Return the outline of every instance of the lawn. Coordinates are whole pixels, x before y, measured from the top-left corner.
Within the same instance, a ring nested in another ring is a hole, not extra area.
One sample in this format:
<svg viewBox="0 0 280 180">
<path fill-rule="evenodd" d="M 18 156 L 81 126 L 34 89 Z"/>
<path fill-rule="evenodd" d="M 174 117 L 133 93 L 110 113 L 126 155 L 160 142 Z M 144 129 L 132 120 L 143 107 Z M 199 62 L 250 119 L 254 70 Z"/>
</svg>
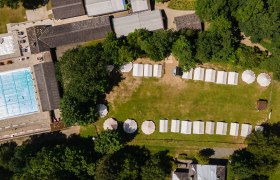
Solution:
<svg viewBox="0 0 280 180">
<path fill-rule="evenodd" d="M 179 10 L 195 10 L 195 6 L 196 0 L 171 0 L 168 5 L 169 8 Z"/>
<path fill-rule="evenodd" d="M 19 8 L 14 10 L 6 7 L 2 8 L 0 8 L 0 33 L 6 33 L 7 31 L 6 24 L 11 23 L 16 23 L 24 21 L 26 21 L 26 17 L 25 10 L 21 5 Z"/>
<path fill-rule="evenodd" d="M 274 111 L 270 122 L 277 122 L 280 118 L 280 105 L 276 103 L 280 101 L 280 87 L 279 83 L 275 81 L 267 88 L 261 88 L 256 82 L 250 85 L 241 82 L 241 74 L 239 77 L 239 85 L 235 86 L 225 85 L 218 85 L 213 83 L 197 82 L 190 80 L 183 80 L 178 77 L 172 77 L 172 82 L 168 83 L 160 79 L 151 78 L 149 79 L 143 78 L 137 79 L 128 75 L 113 92 L 113 99 L 109 94 L 108 98 L 109 104 L 109 112 L 108 117 L 113 117 L 122 122 L 128 118 L 134 118 L 138 123 L 139 129 L 142 122 L 146 120 L 153 120 L 159 128 L 159 119 L 164 118 L 172 119 L 172 118 L 207 121 L 207 120 L 246 123 L 254 125 L 261 123 L 267 118 L 271 107 Z M 157 128 L 154 134 L 148 136 L 143 134 L 140 129 L 137 136 L 129 143 L 137 145 L 144 145 L 153 151 L 169 149 L 172 154 L 185 153 L 189 151 L 195 151 L 204 147 L 243 147 L 244 138 L 227 136 L 211 135 L 185 135 L 178 133 L 159 133 Z M 264 99 L 269 99 L 272 91 L 272 98 L 270 106 L 267 110 L 259 112 L 256 109 L 256 101 L 261 98 Z M 105 119 L 101 119 L 95 123 L 98 131 L 102 131 L 102 125 Z M 169 121 L 169 129 L 171 122 Z"/>
</svg>

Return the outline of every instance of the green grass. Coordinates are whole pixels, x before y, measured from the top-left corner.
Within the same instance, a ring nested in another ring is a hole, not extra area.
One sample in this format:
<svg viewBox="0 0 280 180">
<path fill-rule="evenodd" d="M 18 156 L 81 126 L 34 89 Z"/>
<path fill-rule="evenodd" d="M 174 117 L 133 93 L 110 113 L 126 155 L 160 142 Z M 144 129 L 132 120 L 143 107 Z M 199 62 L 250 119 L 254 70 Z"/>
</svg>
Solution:
<svg viewBox="0 0 280 180">
<path fill-rule="evenodd" d="M 87 126 L 82 126 L 80 130 L 81 131 L 80 134 L 81 136 L 86 138 L 88 137 L 92 137 L 97 135 L 97 133 L 96 129 L 94 125 L 89 125 Z"/>
<path fill-rule="evenodd" d="M 94 40 L 84 43 L 83 46 L 85 47 L 89 46 L 93 46 L 99 43 L 101 43 L 106 39 L 96 39 L 98 40 Z"/>
<path fill-rule="evenodd" d="M 169 8 L 179 10 L 195 10 L 195 6 L 196 0 L 171 0 L 168 5 Z"/>
<path fill-rule="evenodd" d="M 25 10 L 21 5 L 19 8 L 14 10 L 6 7 L 2 8 L 0 8 L 0 33 L 6 33 L 7 31 L 6 24 L 11 23 L 16 23 L 24 21 L 26 21 L 26 17 Z"/>
</svg>

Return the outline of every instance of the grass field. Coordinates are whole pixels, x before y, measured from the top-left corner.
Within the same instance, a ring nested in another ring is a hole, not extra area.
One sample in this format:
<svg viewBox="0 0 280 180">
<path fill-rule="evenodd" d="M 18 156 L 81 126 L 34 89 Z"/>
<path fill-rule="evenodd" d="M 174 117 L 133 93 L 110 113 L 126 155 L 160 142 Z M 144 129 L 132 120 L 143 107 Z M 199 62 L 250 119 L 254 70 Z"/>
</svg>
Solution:
<svg viewBox="0 0 280 180">
<path fill-rule="evenodd" d="M 196 0 L 171 0 L 168 5 L 169 8 L 179 10 L 195 10 L 195 6 Z"/>
<path fill-rule="evenodd" d="M 6 24 L 11 23 L 15 23 L 25 21 L 26 19 L 25 9 L 21 6 L 19 8 L 14 10 L 6 7 L 2 8 L 0 8 L 0 33 L 7 33 Z"/>
<path fill-rule="evenodd" d="M 143 121 L 148 120 L 153 120 L 159 128 L 159 119 L 164 118 L 172 119 L 172 118 L 207 121 L 207 120 L 246 123 L 254 125 L 262 123 L 268 116 L 271 107 L 273 110 L 272 118 L 268 122 L 277 122 L 280 118 L 280 106 L 276 103 L 280 101 L 280 87 L 279 83 L 275 81 L 267 88 L 261 88 L 256 82 L 250 85 L 241 82 L 241 74 L 239 77 L 239 85 L 235 86 L 225 85 L 218 85 L 213 83 L 197 82 L 191 80 L 187 81 L 175 76 L 169 83 L 161 79 L 156 79 L 152 78 L 148 79 L 144 78 L 137 79 L 130 76 L 126 77 L 114 91 L 112 96 L 108 95 L 109 107 L 109 112 L 108 117 L 113 117 L 122 122 L 128 118 L 134 118 L 138 123 L 139 129 Z M 153 151 L 169 149 L 172 154 L 185 153 L 189 151 L 195 151 L 204 147 L 243 147 L 244 138 L 238 137 L 213 135 L 185 135 L 178 133 L 159 133 L 157 128 L 154 134 L 148 136 L 144 134 L 139 130 L 137 135 L 131 143 L 137 145 L 144 145 Z M 269 99 L 272 91 L 272 98 L 270 106 L 267 110 L 259 112 L 256 109 L 256 101 L 261 98 L 264 99 Z M 101 119 L 95 123 L 98 131 L 103 131 L 102 125 L 105 119 Z M 169 129 L 171 125 L 171 121 L 169 121 Z"/>
</svg>

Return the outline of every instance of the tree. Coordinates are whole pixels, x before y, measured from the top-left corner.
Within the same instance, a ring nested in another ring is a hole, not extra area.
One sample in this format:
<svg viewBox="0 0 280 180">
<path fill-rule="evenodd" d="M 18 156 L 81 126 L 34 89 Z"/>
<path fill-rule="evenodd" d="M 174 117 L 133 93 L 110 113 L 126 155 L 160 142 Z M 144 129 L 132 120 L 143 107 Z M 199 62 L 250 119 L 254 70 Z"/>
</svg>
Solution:
<svg viewBox="0 0 280 180">
<path fill-rule="evenodd" d="M 196 3 L 196 13 L 202 20 L 209 21 L 213 20 L 218 17 L 221 16 L 228 17 L 229 11 L 228 5 L 227 4 L 227 0 L 211 0 L 213 1 L 205 0 L 197 0 Z"/>
<path fill-rule="evenodd" d="M 207 148 L 205 149 L 203 149 L 199 151 L 196 157 L 199 163 L 202 164 L 208 164 L 211 156 L 215 154 L 213 153 L 215 153 L 213 149 Z"/>
<path fill-rule="evenodd" d="M 3 8 L 5 6 L 9 7 L 13 9 L 15 9 L 19 7 L 19 4 L 20 0 L 0 0 L 0 8 Z"/>
<path fill-rule="evenodd" d="M 116 131 L 112 131 L 108 130 L 103 132 L 97 136 L 94 142 L 95 146 L 94 147 L 95 151 L 100 153 L 103 154 L 111 154 L 119 150 L 124 146 L 122 143 L 122 138 L 120 134 Z"/>
<path fill-rule="evenodd" d="M 188 41 L 186 37 L 182 36 L 181 35 L 173 45 L 172 50 L 173 55 L 177 58 L 179 62 L 179 66 L 185 71 L 189 71 L 191 68 L 195 67 L 195 63 L 196 64 L 194 59 L 191 45 L 189 41 Z"/>
</svg>

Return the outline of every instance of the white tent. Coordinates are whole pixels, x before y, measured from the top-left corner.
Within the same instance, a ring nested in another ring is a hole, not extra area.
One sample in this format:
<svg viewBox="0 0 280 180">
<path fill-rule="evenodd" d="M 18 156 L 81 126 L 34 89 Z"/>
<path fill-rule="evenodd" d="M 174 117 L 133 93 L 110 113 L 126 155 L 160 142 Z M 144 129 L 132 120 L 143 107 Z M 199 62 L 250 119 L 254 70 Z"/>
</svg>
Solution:
<svg viewBox="0 0 280 180">
<path fill-rule="evenodd" d="M 108 114 L 108 110 L 106 105 L 102 104 L 98 104 L 97 106 L 98 112 L 100 117 L 104 117 Z"/>
<path fill-rule="evenodd" d="M 144 77 L 152 77 L 153 73 L 153 68 L 151 64 L 144 64 Z"/>
<path fill-rule="evenodd" d="M 205 132 L 207 134 L 214 134 L 214 130 L 215 122 L 211 121 L 207 121 L 206 123 L 206 127 Z"/>
<path fill-rule="evenodd" d="M 258 75 L 257 80 L 258 84 L 263 87 L 264 87 L 268 86 L 271 82 L 271 78 L 268 74 L 264 73 L 262 73 Z"/>
<path fill-rule="evenodd" d="M 231 123 L 230 126 L 230 135 L 233 136 L 238 136 L 239 132 L 239 123 Z"/>
<path fill-rule="evenodd" d="M 116 130 L 118 126 L 118 122 L 116 120 L 112 118 L 108 118 L 108 119 L 104 121 L 103 126 L 104 130 Z"/>
<path fill-rule="evenodd" d="M 243 137 L 246 137 L 251 133 L 252 129 L 252 125 L 248 124 L 242 124 L 241 129 L 241 134 L 239 134 Z"/>
<path fill-rule="evenodd" d="M 217 72 L 217 76 L 216 83 L 219 84 L 226 84 L 227 82 L 227 72 L 223 71 L 219 71 Z"/>
<path fill-rule="evenodd" d="M 181 124 L 181 133 L 184 134 L 191 134 L 192 126 L 192 122 L 187 120 L 188 121 L 182 121 Z"/>
<path fill-rule="evenodd" d="M 155 129 L 155 123 L 153 121 L 147 120 L 149 121 L 144 121 L 141 126 L 141 129 L 144 134 L 149 135 L 153 133 L 154 133 Z"/>
<path fill-rule="evenodd" d="M 180 120 L 173 119 L 171 122 L 171 132 L 179 132 L 180 130 Z"/>
<path fill-rule="evenodd" d="M 128 62 L 130 63 L 125 64 L 120 67 L 120 71 L 123 73 L 127 73 L 131 71 L 133 67 L 133 63 L 132 62 Z"/>
<path fill-rule="evenodd" d="M 217 122 L 216 130 L 216 134 L 219 135 L 226 135 L 227 133 L 227 129 L 228 123 L 224 122 Z"/>
<path fill-rule="evenodd" d="M 194 75 L 193 80 L 198 81 L 203 81 L 204 79 L 204 75 L 205 69 L 200 67 L 198 67 L 194 69 Z"/>
<path fill-rule="evenodd" d="M 216 76 L 216 70 L 210 69 L 206 69 L 205 76 L 205 82 L 215 82 Z"/>
<path fill-rule="evenodd" d="M 158 77 L 158 78 L 162 77 L 162 65 L 160 64 L 154 64 L 153 69 L 153 77 Z"/>
<path fill-rule="evenodd" d="M 160 127 L 159 132 L 168 132 L 168 120 L 160 120 Z"/>
<path fill-rule="evenodd" d="M 194 121 L 193 124 L 193 134 L 204 134 L 204 122 L 200 121 Z"/>
<path fill-rule="evenodd" d="M 133 76 L 138 77 L 142 77 L 143 75 L 143 68 L 144 70 L 143 64 L 133 64 Z"/>
<path fill-rule="evenodd" d="M 254 72 L 251 70 L 245 70 L 242 74 L 242 79 L 245 83 L 250 84 L 254 82 L 256 77 Z"/>
<path fill-rule="evenodd" d="M 238 76 L 239 74 L 235 72 L 229 72 L 228 75 L 228 84 L 231 85 L 237 85 L 238 83 Z"/>
<path fill-rule="evenodd" d="M 131 133 L 129 134 L 136 132 L 137 128 L 137 124 L 135 120 L 131 119 L 128 119 L 124 122 L 123 127 L 123 128 L 126 133 Z"/>
<path fill-rule="evenodd" d="M 182 78 L 185 79 L 192 79 L 193 75 L 193 68 L 192 68 L 187 72 L 183 72 Z"/>
<path fill-rule="evenodd" d="M 264 127 L 259 125 L 255 126 L 255 131 L 263 131 Z"/>
</svg>

